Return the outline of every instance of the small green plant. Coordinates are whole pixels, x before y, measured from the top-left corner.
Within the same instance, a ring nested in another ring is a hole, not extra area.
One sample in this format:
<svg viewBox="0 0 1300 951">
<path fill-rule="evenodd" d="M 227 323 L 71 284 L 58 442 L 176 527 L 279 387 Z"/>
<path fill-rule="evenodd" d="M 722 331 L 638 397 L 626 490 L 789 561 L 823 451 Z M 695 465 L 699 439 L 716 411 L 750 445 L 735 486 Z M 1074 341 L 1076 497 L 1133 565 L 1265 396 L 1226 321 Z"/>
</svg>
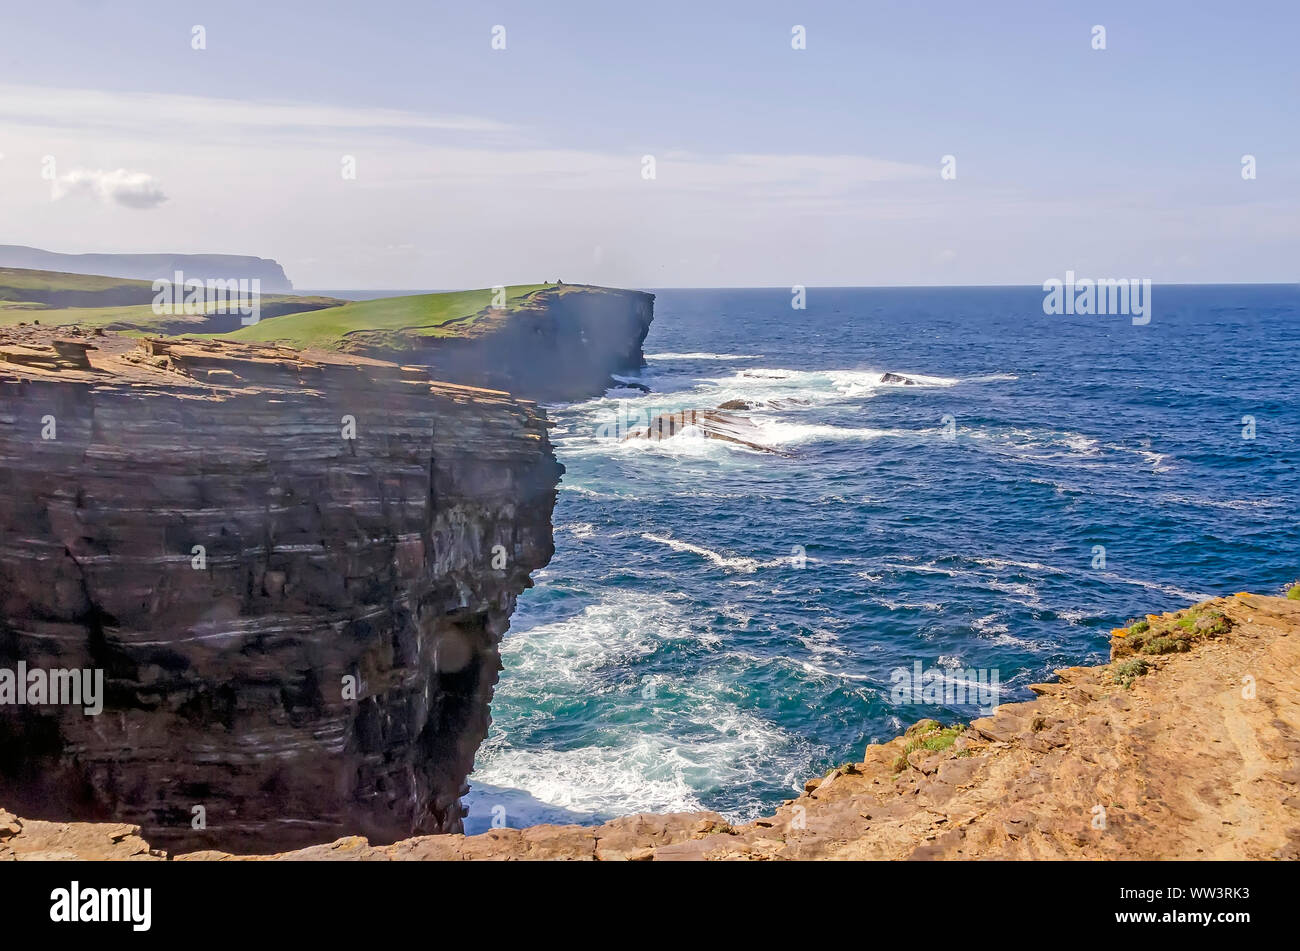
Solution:
<svg viewBox="0 0 1300 951">
<path fill-rule="evenodd" d="M 904 746 L 901 754 L 894 762 L 894 772 L 901 772 L 909 766 L 907 758 L 911 753 L 921 749 L 936 751 L 945 750 L 952 746 L 957 738 L 965 731 L 965 726 L 961 724 L 955 724 L 949 727 L 940 727 L 921 734 L 916 735 Z"/>
<path fill-rule="evenodd" d="M 1298 581 L 1291 585 L 1286 594 L 1287 599 L 1294 600 L 1300 600 L 1300 581 Z"/>
<path fill-rule="evenodd" d="M 1198 637 L 1222 635 L 1231 629 L 1231 622 L 1221 610 L 1203 605 L 1186 609 L 1171 615 L 1157 616 L 1153 615 L 1112 632 L 1112 660 L 1136 654 L 1154 655 L 1187 652 Z"/>
<path fill-rule="evenodd" d="M 1113 674 L 1113 681 L 1126 689 L 1130 688 L 1135 679 L 1146 674 L 1149 668 L 1148 662 L 1140 658 L 1135 658 L 1118 665 Z"/>
<path fill-rule="evenodd" d="M 1186 638 L 1164 636 L 1153 638 L 1145 643 L 1141 648 L 1143 653 L 1155 655 L 1189 651 L 1190 647 L 1189 642 Z"/>
</svg>

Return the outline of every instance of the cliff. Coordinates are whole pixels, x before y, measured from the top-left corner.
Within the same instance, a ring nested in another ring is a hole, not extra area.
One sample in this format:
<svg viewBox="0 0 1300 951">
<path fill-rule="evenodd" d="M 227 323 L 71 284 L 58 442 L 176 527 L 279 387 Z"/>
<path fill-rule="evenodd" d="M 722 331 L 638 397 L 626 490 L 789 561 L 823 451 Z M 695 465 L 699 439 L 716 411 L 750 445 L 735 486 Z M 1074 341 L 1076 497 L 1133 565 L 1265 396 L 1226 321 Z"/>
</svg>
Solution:
<svg viewBox="0 0 1300 951">
<path fill-rule="evenodd" d="M 641 292 L 567 285 L 534 293 L 514 307 L 503 311 L 488 307 L 465 320 L 464 332 L 439 336 L 406 334 L 399 340 L 384 332 L 356 331 L 349 335 L 348 349 L 382 358 L 411 360 L 430 367 L 436 377 L 474 385 L 505 389 L 538 401 L 556 402 L 580 400 L 598 395 L 614 383 L 610 375 L 636 373 L 645 365 L 642 347 L 653 318 L 653 295 Z"/>
<path fill-rule="evenodd" d="M 171 279 L 175 271 L 182 271 L 188 279 L 260 279 L 263 293 L 290 292 L 294 289 L 282 267 L 273 260 L 249 255 L 157 253 L 104 253 L 68 254 L 21 246 L 0 245 L 0 267 L 29 269 L 142 280 Z"/>
<path fill-rule="evenodd" d="M 362 301 L 327 310 L 284 316 L 227 334 L 229 339 L 322 349 L 426 366 L 438 378 L 475 386 L 504 389 L 528 399 L 540 401 L 571 401 L 597 396 L 614 383 L 610 375 L 636 372 L 645 364 L 642 346 L 653 319 L 654 294 L 584 285 L 528 285 Z"/>
<path fill-rule="evenodd" d="M 433 381 L 426 370 L 337 353 L 308 354 L 231 342 L 135 341 L 83 331 L 55 333 L 29 328 L 0 330 L 0 668 L 103 670 L 102 713 L 89 716 L 81 705 L 0 705 L 0 803 L 32 820 L 102 820 L 138 826 L 151 842 L 172 850 L 293 848 L 359 832 L 378 841 L 460 830 L 465 779 L 489 724 L 489 703 L 500 665 L 497 647 L 519 594 L 553 553 L 550 517 L 560 473 L 539 410 L 504 393 Z M 13 833 L 0 816 L 0 840 Z"/>
<path fill-rule="evenodd" d="M 866 747 L 864 758 L 809 781 L 803 793 L 766 817 L 733 827 L 714 813 L 630 816 L 594 827 L 544 826 L 467 836 L 423 836 L 380 847 L 354 836 L 275 857 L 330 860 L 565 859 L 589 860 L 954 859 L 1300 858 L 1300 694 L 1295 687 L 1300 661 L 1300 600 L 1240 594 L 1115 631 L 1111 664 L 1061 669 L 1055 682 L 1033 686 L 1037 700 L 999 706 L 991 716 L 949 729 L 922 720 L 895 740 Z M 163 859 L 131 826 L 33 822 L 0 811 L 0 857 Z M 175 857 L 188 860 L 232 858 L 224 853 L 200 852 Z"/>
</svg>

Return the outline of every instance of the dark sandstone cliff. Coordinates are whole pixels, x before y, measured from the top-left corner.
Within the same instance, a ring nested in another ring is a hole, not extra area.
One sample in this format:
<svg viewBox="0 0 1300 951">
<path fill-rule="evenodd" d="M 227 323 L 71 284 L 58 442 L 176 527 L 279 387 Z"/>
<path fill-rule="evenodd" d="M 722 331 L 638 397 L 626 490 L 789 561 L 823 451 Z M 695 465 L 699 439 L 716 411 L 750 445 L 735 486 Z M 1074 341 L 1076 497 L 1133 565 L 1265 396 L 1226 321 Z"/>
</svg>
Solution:
<svg viewBox="0 0 1300 951">
<path fill-rule="evenodd" d="M 69 706 L 0 706 L 0 803 L 33 819 L 112 820 L 140 825 L 151 841 L 172 849 L 281 850 L 357 833 L 386 842 L 414 834 L 460 831 L 466 777 L 489 722 L 489 703 L 500 665 L 497 647 L 519 594 L 553 553 L 550 517 L 560 473 L 539 410 L 505 393 L 434 382 L 427 369 L 224 342 L 133 341 L 71 332 L 59 339 L 27 328 L 0 332 L 0 667 L 97 668 L 105 671 L 105 707 L 98 717 Z M 346 696 L 347 678 L 358 679 L 357 700 Z"/>
<path fill-rule="evenodd" d="M 653 319 L 653 293 L 580 285 L 563 285 L 539 291 L 517 306 L 501 310 L 488 307 L 460 321 L 449 322 L 439 336 L 360 330 L 347 334 L 347 349 L 375 357 L 427 366 L 436 378 L 508 391 L 531 400 L 554 402 L 581 400 L 598 395 L 614 383 L 610 374 L 637 373 L 645 364 L 642 347 Z"/>
</svg>

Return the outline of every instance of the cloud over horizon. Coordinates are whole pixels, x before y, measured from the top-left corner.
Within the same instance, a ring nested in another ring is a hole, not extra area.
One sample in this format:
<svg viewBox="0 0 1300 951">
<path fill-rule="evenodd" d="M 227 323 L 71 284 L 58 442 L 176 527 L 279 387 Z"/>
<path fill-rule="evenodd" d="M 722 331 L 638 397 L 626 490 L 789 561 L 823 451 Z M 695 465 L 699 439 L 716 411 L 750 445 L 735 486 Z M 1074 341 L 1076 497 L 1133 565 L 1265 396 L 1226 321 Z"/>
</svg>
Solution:
<svg viewBox="0 0 1300 951">
<path fill-rule="evenodd" d="M 55 179 L 52 188 L 52 199 L 58 201 L 68 197 L 91 197 L 107 204 L 114 203 L 137 210 L 154 209 L 169 200 L 154 177 L 144 172 L 135 172 L 120 168 L 111 171 L 101 170 L 75 169 Z"/>
</svg>

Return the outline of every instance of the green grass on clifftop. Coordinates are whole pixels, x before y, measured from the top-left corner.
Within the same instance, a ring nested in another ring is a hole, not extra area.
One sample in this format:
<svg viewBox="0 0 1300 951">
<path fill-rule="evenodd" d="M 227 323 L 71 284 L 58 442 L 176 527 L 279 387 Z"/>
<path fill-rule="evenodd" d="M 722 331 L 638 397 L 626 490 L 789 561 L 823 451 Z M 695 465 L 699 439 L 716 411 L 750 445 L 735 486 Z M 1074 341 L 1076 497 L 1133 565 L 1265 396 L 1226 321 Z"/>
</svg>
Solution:
<svg viewBox="0 0 1300 951">
<path fill-rule="evenodd" d="M 148 281 L 93 275 L 14 268 L 0 268 L 0 300 L 11 301 L 31 300 L 31 292 L 67 291 L 86 292 L 102 292 L 118 290 L 135 290 L 142 294 L 152 294 L 152 283 Z"/>
<path fill-rule="evenodd" d="M 335 350 L 345 348 L 348 336 L 362 332 L 409 334 L 421 336 L 459 336 L 473 330 L 479 322 L 495 317 L 488 309 L 493 301 L 493 289 L 470 290 L 358 301 L 327 310 L 283 316 L 219 336 L 235 340 L 280 343 L 300 349 L 314 348 Z M 506 306 L 500 315 L 508 316 L 542 290 L 560 293 L 578 289 L 577 285 L 530 284 L 506 286 Z"/>
<path fill-rule="evenodd" d="M 155 314 L 153 308 L 155 294 L 152 281 L 15 268 L 0 268 L 0 328 L 36 323 L 43 327 L 79 326 L 133 334 L 170 334 L 210 328 L 212 323 L 203 315 Z M 264 321 L 286 313 L 336 306 L 342 302 L 332 298 L 286 294 L 262 294 L 260 300 Z M 219 313 L 213 306 L 209 313 Z"/>
<path fill-rule="evenodd" d="M 203 315 L 155 315 L 151 304 L 122 305 L 118 306 L 52 307 L 41 303 L 0 300 L 0 328 L 35 323 L 45 327 L 78 326 L 116 331 L 132 335 L 163 335 L 187 332 L 186 324 L 192 324 L 194 330 L 202 330 L 208 321 Z M 333 299 L 318 297 L 302 297 L 294 295 L 262 295 L 261 302 L 263 309 L 305 306 L 327 307 Z M 263 316 L 263 322 L 283 318 Z"/>
</svg>

